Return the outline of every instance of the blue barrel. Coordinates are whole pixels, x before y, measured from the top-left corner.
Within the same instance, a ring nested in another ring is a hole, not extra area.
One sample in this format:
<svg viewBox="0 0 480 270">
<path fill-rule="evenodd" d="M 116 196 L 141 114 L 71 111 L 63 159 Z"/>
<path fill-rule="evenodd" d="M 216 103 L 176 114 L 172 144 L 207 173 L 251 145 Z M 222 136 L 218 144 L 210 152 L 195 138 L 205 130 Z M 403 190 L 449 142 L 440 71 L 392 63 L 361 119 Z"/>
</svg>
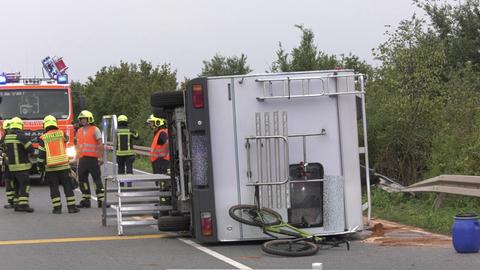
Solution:
<svg viewBox="0 0 480 270">
<path fill-rule="evenodd" d="M 455 216 L 455 220 L 452 229 L 452 237 L 453 245 L 455 249 L 458 253 L 475 253 L 479 251 L 480 247 L 480 226 L 478 216 L 473 214 L 462 214 Z"/>
</svg>

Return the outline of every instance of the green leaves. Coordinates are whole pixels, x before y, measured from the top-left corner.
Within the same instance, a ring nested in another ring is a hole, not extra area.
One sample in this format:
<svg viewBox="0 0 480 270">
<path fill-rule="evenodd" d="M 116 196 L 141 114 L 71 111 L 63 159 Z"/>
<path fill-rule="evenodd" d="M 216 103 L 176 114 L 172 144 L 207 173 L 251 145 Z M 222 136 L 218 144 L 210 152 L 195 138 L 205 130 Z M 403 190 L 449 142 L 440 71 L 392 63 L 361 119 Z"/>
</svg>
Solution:
<svg viewBox="0 0 480 270">
<path fill-rule="evenodd" d="M 87 100 L 87 109 L 93 112 L 98 123 L 102 115 L 121 114 L 126 114 L 129 118 L 129 123 L 130 127 L 140 132 L 140 140 L 137 144 L 148 144 L 151 133 L 144 125 L 145 120 L 151 113 L 150 100 L 150 96 L 153 92 L 171 90 L 176 90 L 176 71 L 171 69 L 170 64 L 164 64 L 160 66 L 154 66 L 149 62 L 141 60 L 139 64 L 134 64 L 121 61 L 119 66 L 115 66 L 103 67 L 80 88 Z"/>
<path fill-rule="evenodd" d="M 236 75 L 240 75 L 249 73 L 252 71 L 247 64 L 247 56 L 242 53 L 239 58 L 238 56 L 227 57 L 217 54 L 209 61 L 203 61 L 204 67 L 202 68 L 202 72 L 199 76 L 215 76 Z"/>
<path fill-rule="evenodd" d="M 278 58 L 272 64 L 271 71 L 276 72 L 305 71 L 312 70 L 333 69 L 339 66 L 339 62 L 334 55 L 328 55 L 318 49 L 314 42 L 314 35 L 312 30 L 308 29 L 301 25 L 295 25 L 302 33 L 302 37 L 299 45 L 295 48 L 293 48 L 290 54 L 286 53 L 280 42 L 279 44 L 279 48 L 276 52 Z"/>
<path fill-rule="evenodd" d="M 435 1 L 419 2 L 431 18 L 432 26 L 414 16 L 409 20 L 404 20 L 394 32 L 387 32 L 388 39 L 375 50 L 375 56 L 383 63 L 375 72 L 374 79 L 369 82 L 367 94 L 367 113 L 369 120 L 369 138 L 372 160 L 377 169 L 407 185 L 428 177 L 446 173 L 473 174 L 480 174 L 480 148 L 478 140 L 480 97 L 480 76 L 469 46 L 478 39 L 478 28 L 470 29 L 480 17 L 478 10 L 479 1 L 469 1 L 459 6 L 437 5 Z M 466 17 L 473 22 L 467 26 Z"/>
</svg>

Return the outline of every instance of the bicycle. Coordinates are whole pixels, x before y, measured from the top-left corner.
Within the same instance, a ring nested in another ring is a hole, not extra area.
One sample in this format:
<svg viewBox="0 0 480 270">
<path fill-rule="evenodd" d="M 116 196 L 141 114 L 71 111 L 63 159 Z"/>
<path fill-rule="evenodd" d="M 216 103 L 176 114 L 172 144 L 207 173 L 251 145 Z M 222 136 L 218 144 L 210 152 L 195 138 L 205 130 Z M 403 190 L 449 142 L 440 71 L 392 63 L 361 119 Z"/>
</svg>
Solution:
<svg viewBox="0 0 480 270">
<path fill-rule="evenodd" d="M 281 215 L 272 209 L 260 207 L 259 192 L 259 184 L 251 184 L 255 186 L 254 205 L 238 205 L 232 206 L 229 210 L 229 215 L 235 220 L 241 223 L 262 228 L 263 233 L 277 239 L 268 241 L 262 244 L 262 250 L 267 253 L 277 255 L 294 257 L 299 256 L 309 256 L 317 253 L 320 248 L 319 245 L 339 246 L 342 242 L 347 245 L 347 251 L 351 248 L 348 240 L 333 241 L 329 241 L 324 237 L 317 236 L 297 228 L 283 221 Z M 279 239 L 275 234 L 294 237 L 295 238 Z"/>
</svg>

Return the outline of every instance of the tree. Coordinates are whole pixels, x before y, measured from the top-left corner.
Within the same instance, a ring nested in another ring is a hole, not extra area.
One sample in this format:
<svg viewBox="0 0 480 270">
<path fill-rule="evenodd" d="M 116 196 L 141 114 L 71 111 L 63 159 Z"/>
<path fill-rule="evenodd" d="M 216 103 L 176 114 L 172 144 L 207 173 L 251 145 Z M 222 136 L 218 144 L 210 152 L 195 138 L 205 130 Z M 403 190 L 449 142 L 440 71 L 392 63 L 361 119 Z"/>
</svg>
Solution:
<svg viewBox="0 0 480 270">
<path fill-rule="evenodd" d="M 249 73 L 252 71 L 247 64 L 247 56 L 242 53 L 239 58 L 238 56 L 227 57 L 217 54 L 209 61 L 204 60 L 203 63 L 204 67 L 202 68 L 202 72 L 199 76 L 213 76 L 236 75 L 240 75 Z"/>
<path fill-rule="evenodd" d="M 80 111 L 81 110 L 80 105 L 80 97 L 82 94 L 83 84 L 77 81 L 78 82 L 73 82 L 70 84 L 72 93 L 72 97 L 73 113 L 76 117 Z"/>
<path fill-rule="evenodd" d="M 405 184 L 410 184 L 422 178 L 427 169 L 432 150 L 431 146 L 439 125 L 443 86 L 441 78 L 446 62 L 446 58 L 442 44 L 432 32 L 423 32 L 424 22 L 413 15 L 412 19 L 403 21 L 395 32 L 390 34 L 388 40 L 379 46 L 376 55 L 382 62 L 382 66 L 378 69 L 373 81 L 369 86 L 367 94 L 367 113 L 369 120 L 369 142 L 373 163 L 377 169 L 390 176 L 399 179 Z"/>
<path fill-rule="evenodd" d="M 144 127 L 145 120 L 151 113 L 150 96 L 153 92 L 160 91 L 170 91 L 176 89 L 176 71 L 172 70 L 169 64 L 153 67 L 151 63 L 143 60 L 138 64 L 134 64 L 121 61 L 119 66 L 104 67 L 96 73 L 94 77 L 89 77 L 82 90 L 87 100 L 87 109 L 93 112 L 98 124 L 102 115 L 124 114 L 129 117 L 130 126 L 139 131 L 141 138 L 140 144 L 147 142 L 152 133 Z"/>
<path fill-rule="evenodd" d="M 308 29 L 301 25 L 295 25 L 302 33 L 302 37 L 299 45 L 295 48 L 293 48 L 291 53 L 286 53 L 280 42 L 279 44 L 279 48 L 276 52 L 277 58 L 272 64 L 271 71 L 276 72 L 305 71 L 312 70 L 333 69 L 339 66 L 339 62 L 334 55 L 328 55 L 318 49 L 314 42 L 314 35 L 312 30 Z"/>
<path fill-rule="evenodd" d="M 480 0 L 466 0 L 455 6 L 445 1 L 431 0 L 416 0 L 418 6 L 424 9 L 430 19 L 432 27 L 438 36 L 445 44 L 445 49 L 450 66 L 457 68 L 464 67 L 467 63 L 472 65 L 475 71 L 480 71 L 480 35 L 479 31 L 480 27 Z"/>
<path fill-rule="evenodd" d="M 455 6 L 433 1 L 416 1 L 426 12 L 429 17 L 426 21 L 420 20 L 414 16 L 409 20 L 403 21 L 395 31 L 387 34 L 388 40 L 375 51 L 375 56 L 383 63 L 375 72 L 374 78 L 369 85 L 367 95 L 367 109 L 369 121 L 369 143 L 372 160 L 376 168 L 389 176 L 398 178 L 405 184 L 410 184 L 419 180 L 441 174 L 480 174 L 480 141 L 478 136 L 480 129 L 480 91 L 479 52 L 477 51 L 479 46 L 478 30 L 480 25 L 479 1 L 468 0 Z"/>
</svg>

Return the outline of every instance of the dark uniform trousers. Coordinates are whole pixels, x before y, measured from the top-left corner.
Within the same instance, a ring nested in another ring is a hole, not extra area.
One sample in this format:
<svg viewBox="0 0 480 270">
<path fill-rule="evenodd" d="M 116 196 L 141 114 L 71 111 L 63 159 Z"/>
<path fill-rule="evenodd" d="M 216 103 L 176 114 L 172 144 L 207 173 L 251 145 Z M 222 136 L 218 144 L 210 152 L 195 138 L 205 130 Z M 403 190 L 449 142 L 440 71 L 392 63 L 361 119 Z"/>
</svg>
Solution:
<svg viewBox="0 0 480 270">
<path fill-rule="evenodd" d="M 5 185 L 5 192 L 7 199 L 8 204 L 12 206 L 14 205 L 15 191 L 15 186 L 13 180 L 11 180 L 10 172 L 8 170 L 8 166 L 5 166 L 4 170 L 2 173 L 2 180 L 4 181 Z"/>
<path fill-rule="evenodd" d="M 153 174 L 167 174 L 167 170 L 169 169 L 170 165 L 170 161 L 162 158 L 159 158 L 152 163 L 152 168 Z"/>
<path fill-rule="evenodd" d="M 167 174 L 167 170 L 169 169 L 170 165 L 170 161 L 162 158 L 159 158 L 153 162 L 152 165 L 152 170 L 154 174 Z M 164 191 L 169 190 L 170 190 L 170 185 L 169 181 L 160 181 L 160 189 Z M 160 197 L 160 205 L 170 205 L 171 198 L 169 197 Z M 160 211 L 161 216 L 168 215 L 168 211 Z M 158 185 L 158 183 L 155 184 Z"/>
<path fill-rule="evenodd" d="M 29 175 L 29 170 L 21 170 L 23 171 L 18 171 L 10 172 L 10 177 L 11 177 L 10 181 L 13 181 L 15 195 L 14 199 L 14 203 L 20 206 L 23 205 L 28 205 L 29 203 L 30 180 Z"/>
<path fill-rule="evenodd" d="M 70 174 L 70 168 L 65 170 L 53 171 L 46 172 L 45 176 L 50 188 L 50 193 L 52 201 L 54 207 L 58 207 L 61 208 L 61 197 L 59 189 L 59 184 L 62 184 L 64 191 L 67 203 L 67 208 L 71 208 L 75 206 L 75 198 L 72 185 L 70 179 L 69 172 Z"/>
<path fill-rule="evenodd" d="M 135 156 L 133 155 L 127 155 L 125 156 L 117 156 L 118 170 L 118 174 L 133 174 L 133 163 L 135 159 Z M 126 166 L 126 171 L 125 169 Z"/>
<path fill-rule="evenodd" d="M 80 188 L 82 192 L 82 201 L 90 202 L 91 197 L 91 193 L 88 178 L 89 174 L 93 177 L 94 187 L 96 194 L 100 206 L 104 198 L 104 191 L 103 184 L 101 180 L 101 174 L 100 167 L 98 163 L 98 159 L 94 157 L 81 157 L 79 160 L 78 170 L 79 182 Z"/>
</svg>

